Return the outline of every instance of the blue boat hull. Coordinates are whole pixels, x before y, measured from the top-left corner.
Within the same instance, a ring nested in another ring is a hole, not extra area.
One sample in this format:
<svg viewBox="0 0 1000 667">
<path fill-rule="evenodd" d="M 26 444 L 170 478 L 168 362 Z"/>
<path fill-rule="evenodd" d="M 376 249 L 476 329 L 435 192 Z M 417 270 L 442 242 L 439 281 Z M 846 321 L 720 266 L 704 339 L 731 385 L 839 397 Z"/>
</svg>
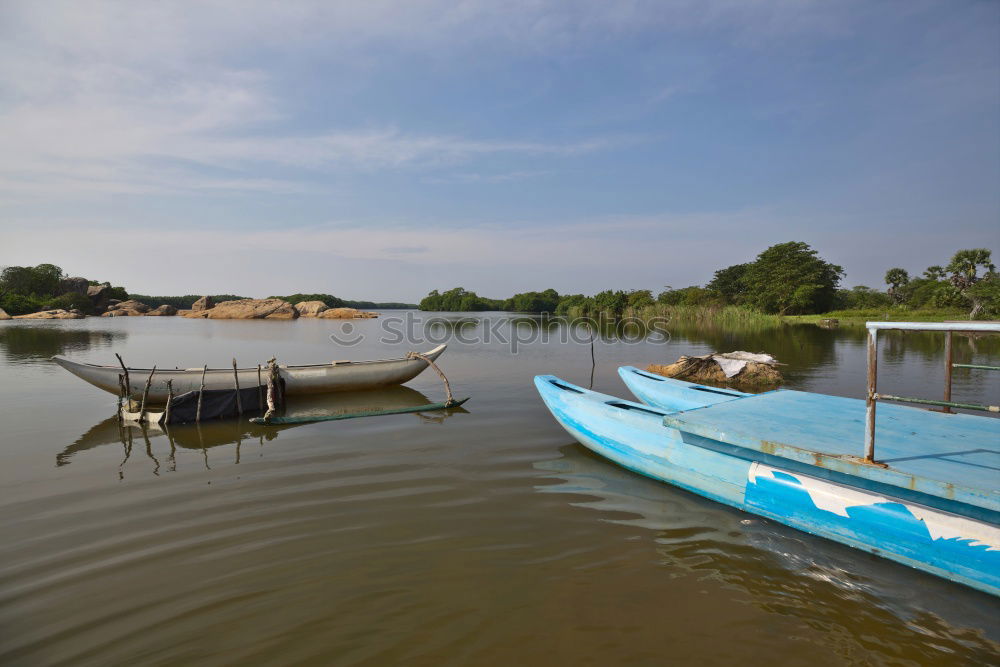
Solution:
<svg viewBox="0 0 1000 667">
<path fill-rule="evenodd" d="M 571 385 L 553 376 L 536 376 L 536 387 L 553 416 L 572 437 L 596 453 L 630 470 L 677 486 L 703 496 L 819 536 L 825 537 L 1000 596 L 1000 526 L 990 523 L 821 477 L 805 473 L 797 465 L 784 466 L 752 450 L 713 447 L 710 441 L 701 442 L 661 423 L 672 410 L 626 401 Z M 685 403 L 681 409 L 693 409 L 694 396 L 683 393 L 677 400 Z"/>
</svg>

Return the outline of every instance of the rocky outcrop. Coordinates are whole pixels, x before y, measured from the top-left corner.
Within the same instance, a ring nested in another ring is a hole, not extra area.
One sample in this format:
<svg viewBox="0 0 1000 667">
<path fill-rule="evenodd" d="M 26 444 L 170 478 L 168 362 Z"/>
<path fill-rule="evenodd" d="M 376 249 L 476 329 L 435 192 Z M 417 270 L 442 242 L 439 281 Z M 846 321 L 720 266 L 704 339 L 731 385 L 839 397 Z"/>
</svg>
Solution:
<svg viewBox="0 0 1000 667">
<path fill-rule="evenodd" d="M 163 304 L 158 307 L 146 313 L 147 316 L 175 316 L 178 312 L 177 308 L 168 304 Z"/>
<path fill-rule="evenodd" d="M 331 308 L 320 313 L 317 317 L 328 319 L 358 319 L 377 318 L 379 313 L 362 311 L 352 308 L 343 308 Z"/>
<path fill-rule="evenodd" d="M 85 295 L 88 295 L 89 282 L 86 278 L 80 277 L 68 277 L 59 281 L 59 294 L 73 293 Z"/>
<path fill-rule="evenodd" d="M 295 304 L 294 306 L 300 317 L 318 317 L 325 311 L 329 310 L 329 308 L 324 302 L 316 300 L 318 301 L 308 301 Z"/>
<path fill-rule="evenodd" d="M 192 306 L 191 311 L 204 311 L 209 310 L 215 307 L 215 303 L 211 296 L 206 295 L 197 300 Z"/>
<path fill-rule="evenodd" d="M 147 314 L 151 309 L 148 305 L 138 301 L 130 299 L 116 304 L 110 307 L 102 316 L 107 317 L 130 316 L 142 316 Z"/>
<path fill-rule="evenodd" d="M 0 321 L 5 320 L 9 320 L 13 318 L 1 308 L 0 309 Z"/>
<path fill-rule="evenodd" d="M 185 317 L 194 318 L 219 319 L 277 319 L 288 320 L 297 318 L 299 314 L 295 307 L 282 299 L 241 299 L 239 300 L 227 301 L 219 303 L 209 310 L 193 310 L 185 314 Z"/>
<path fill-rule="evenodd" d="M 14 316 L 13 319 L 82 319 L 86 316 L 78 310 L 72 310 L 54 309 L 52 310 L 42 311 L 35 313 L 17 316 Z"/>
<path fill-rule="evenodd" d="M 94 306 L 96 312 L 103 312 L 109 306 L 111 289 L 110 284 L 107 283 L 99 285 L 93 286 L 88 286 L 84 292 Z"/>
</svg>

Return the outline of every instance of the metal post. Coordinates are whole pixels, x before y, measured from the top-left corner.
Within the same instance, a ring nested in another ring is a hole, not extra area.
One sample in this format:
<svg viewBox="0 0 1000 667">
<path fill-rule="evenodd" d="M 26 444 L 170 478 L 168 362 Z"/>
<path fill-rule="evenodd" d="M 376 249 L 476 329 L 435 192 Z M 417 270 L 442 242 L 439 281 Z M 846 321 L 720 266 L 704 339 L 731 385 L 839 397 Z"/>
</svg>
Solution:
<svg viewBox="0 0 1000 667">
<path fill-rule="evenodd" d="M 951 403 L 953 366 L 953 334 L 950 330 L 945 333 L 945 380 L 943 401 Z M 948 406 L 944 406 L 943 412 L 950 413 L 952 409 Z"/>
<path fill-rule="evenodd" d="M 866 422 L 865 441 L 865 460 L 870 463 L 875 463 L 874 450 L 877 382 L 877 329 L 868 329 L 867 370 Z"/>
</svg>

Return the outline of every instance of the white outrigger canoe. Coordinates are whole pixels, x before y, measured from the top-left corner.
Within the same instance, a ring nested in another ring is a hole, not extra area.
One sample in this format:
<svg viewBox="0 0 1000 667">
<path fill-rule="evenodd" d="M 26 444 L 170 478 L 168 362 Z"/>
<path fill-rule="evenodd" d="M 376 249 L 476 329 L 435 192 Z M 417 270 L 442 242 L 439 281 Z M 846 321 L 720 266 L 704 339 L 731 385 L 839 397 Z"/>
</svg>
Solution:
<svg viewBox="0 0 1000 667">
<path fill-rule="evenodd" d="M 417 377 L 429 364 L 421 358 L 402 357 L 394 359 L 363 361 L 337 361 L 326 364 L 304 365 L 278 365 L 279 374 L 283 381 L 285 395 L 295 395 L 364 390 L 402 384 Z M 148 394 L 150 403 L 165 403 L 168 396 L 167 380 L 172 380 L 172 389 L 175 396 L 202 388 L 203 368 L 171 369 L 157 367 Z M 61 356 L 53 356 L 53 361 L 73 374 L 96 387 L 117 395 L 120 391 L 119 378 L 123 373 L 122 367 L 90 364 L 75 362 Z M 209 368 L 204 374 L 205 390 L 230 389 L 234 388 L 234 372 L 232 368 Z M 151 368 L 129 368 L 130 395 L 136 397 L 142 395 Z M 257 387 L 260 375 L 266 377 L 266 365 L 259 370 L 255 367 L 237 369 L 240 387 Z M 447 346 L 443 344 L 422 355 L 433 361 L 443 353 Z"/>
</svg>

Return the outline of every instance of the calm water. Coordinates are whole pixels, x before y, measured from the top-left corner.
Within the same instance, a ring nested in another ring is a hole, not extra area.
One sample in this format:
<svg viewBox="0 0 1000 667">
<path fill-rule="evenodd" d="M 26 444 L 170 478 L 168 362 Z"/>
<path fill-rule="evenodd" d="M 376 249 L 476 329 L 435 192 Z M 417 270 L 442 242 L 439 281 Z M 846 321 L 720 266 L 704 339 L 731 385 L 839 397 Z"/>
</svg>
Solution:
<svg viewBox="0 0 1000 667">
<path fill-rule="evenodd" d="M 92 664 L 607 664 L 725 663 L 756 664 L 985 664 L 1000 661 L 1000 604 L 992 597 L 734 510 L 616 468 L 575 443 L 554 423 L 531 387 L 533 374 L 553 373 L 585 386 L 591 382 L 590 347 L 559 341 L 560 330 L 524 320 L 514 326 L 522 340 L 544 331 L 550 339 L 521 343 L 515 355 L 493 330 L 487 342 L 469 342 L 490 331 L 479 315 L 452 316 L 427 333 L 453 342 L 440 363 L 458 395 L 473 397 L 464 410 L 301 425 L 280 430 L 233 422 L 160 431 L 118 430 L 114 399 L 47 361 L 52 354 L 110 364 L 118 351 L 131 366 L 227 366 L 234 355 L 247 366 L 275 355 L 284 363 L 391 357 L 436 344 L 378 341 L 386 321 L 357 321 L 348 335 L 337 321 L 211 321 L 170 318 L 102 318 L 48 323 L 1 322 L 0 332 L 0 663 L 13 665 Z M 672 361 L 680 355 L 735 349 L 772 352 L 786 363 L 787 387 L 858 397 L 863 393 L 864 363 L 863 330 L 798 327 L 742 332 L 678 329 L 631 344 L 612 339 L 596 342 L 595 390 L 628 396 L 615 371 L 618 365 Z M 928 333 L 885 337 L 879 386 L 894 393 L 939 397 L 942 377 L 940 339 Z M 416 404 L 441 400 L 444 390 L 429 372 L 400 390 L 359 397 L 328 397 L 298 404 L 299 409 Z M 956 372 L 955 399 L 997 402 L 1000 374 Z M 957 360 L 997 361 L 996 341 L 958 342 Z M 329 334 L 366 337 L 352 348 L 334 345 Z M 485 314 L 494 324 L 508 315 Z"/>
</svg>

